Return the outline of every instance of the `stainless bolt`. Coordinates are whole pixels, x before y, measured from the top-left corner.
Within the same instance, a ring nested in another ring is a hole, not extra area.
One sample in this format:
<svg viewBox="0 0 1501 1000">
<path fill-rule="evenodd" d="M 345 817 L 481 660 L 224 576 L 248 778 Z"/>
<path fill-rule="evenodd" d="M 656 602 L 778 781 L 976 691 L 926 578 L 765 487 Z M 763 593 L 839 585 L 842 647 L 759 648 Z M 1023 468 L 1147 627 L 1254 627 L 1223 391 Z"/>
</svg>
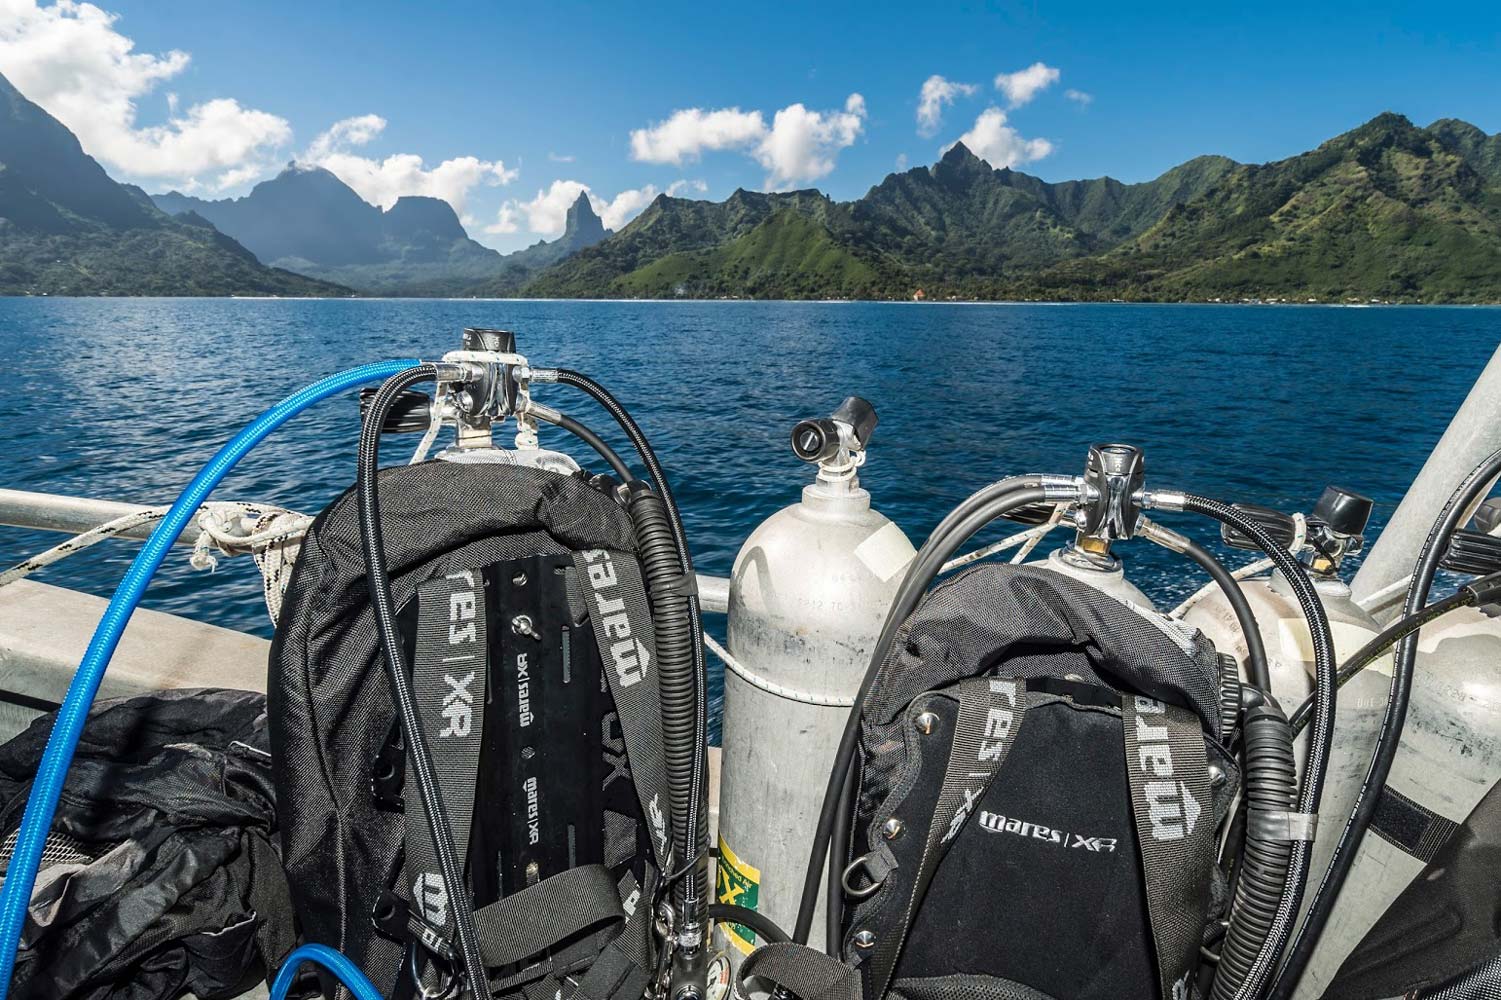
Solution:
<svg viewBox="0 0 1501 1000">
<path fill-rule="evenodd" d="M 1208 766 L 1208 773 L 1210 781 L 1212 787 L 1218 788 L 1224 785 L 1227 780 L 1227 776 L 1223 769 L 1216 765 L 1212 764 Z"/>
<path fill-rule="evenodd" d="M 527 636 L 534 638 L 538 637 L 533 627 L 533 623 L 530 617 L 524 614 L 514 616 L 511 623 L 512 630 L 514 633 Z"/>
<path fill-rule="evenodd" d="M 904 830 L 904 824 L 898 817 L 891 817 L 883 824 L 882 831 L 886 839 L 893 840 L 900 836 Z"/>
<path fill-rule="evenodd" d="M 853 942 L 856 947 L 863 950 L 867 950 L 873 948 L 876 942 L 876 937 L 873 932 L 866 930 L 860 930 L 853 937 Z"/>
<path fill-rule="evenodd" d="M 939 720 L 937 715 L 930 711 L 925 711 L 917 715 L 914 721 L 918 731 L 925 735 L 930 735 L 937 727 Z"/>
<path fill-rule="evenodd" d="M 513 585 L 520 587 L 525 585 L 528 578 L 524 572 L 517 572 L 513 577 L 512 581 Z"/>
</svg>

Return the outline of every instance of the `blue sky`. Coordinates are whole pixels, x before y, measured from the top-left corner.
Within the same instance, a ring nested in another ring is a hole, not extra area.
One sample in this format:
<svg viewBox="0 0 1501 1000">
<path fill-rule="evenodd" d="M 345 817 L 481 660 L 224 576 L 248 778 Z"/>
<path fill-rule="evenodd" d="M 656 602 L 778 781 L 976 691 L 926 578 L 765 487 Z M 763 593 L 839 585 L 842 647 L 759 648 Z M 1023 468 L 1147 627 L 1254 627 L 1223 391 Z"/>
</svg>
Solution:
<svg viewBox="0 0 1501 1000">
<path fill-rule="evenodd" d="M 660 191 L 720 199 L 733 190 L 816 186 L 841 199 L 857 197 L 900 164 L 930 164 L 944 146 L 968 133 L 997 160 L 1051 180 L 1104 175 L 1140 181 L 1201 152 L 1260 162 L 1300 152 L 1387 109 L 1425 123 L 1448 115 L 1501 131 L 1501 4 L 1183 4 L 1142 10 L 1118 3 L 727 5 L 539 5 L 103 0 L 99 9 L 0 0 L 0 72 L 70 126 L 115 175 L 155 191 L 177 186 L 207 196 L 242 193 L 294 157 L 330 166 L 371 200 L 434 192 L 456 203 L 475 237 L 504 250 L 556 235 L 561 210 L 584 186 L 612 222 L 623 223 Z M 950 97 L 924 125 L 917 120 L 923 86 L 936 75 L 930 94 Z"/>
</svg>

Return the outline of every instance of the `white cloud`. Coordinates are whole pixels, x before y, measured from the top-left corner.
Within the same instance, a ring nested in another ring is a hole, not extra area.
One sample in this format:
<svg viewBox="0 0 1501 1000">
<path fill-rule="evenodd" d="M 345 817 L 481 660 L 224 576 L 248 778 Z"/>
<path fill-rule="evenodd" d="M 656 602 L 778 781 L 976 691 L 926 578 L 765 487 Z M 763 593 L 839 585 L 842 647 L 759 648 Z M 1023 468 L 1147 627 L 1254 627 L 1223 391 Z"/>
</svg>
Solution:
<svg viewBox="0 0 1501 1000">
<path fill-rule="evenodd" d="M 548 152 L 548 158 L 551 162 L 560 163 L 573 163 L 575 160 L 575 156 L 570 154 L 558 154 L 554 152 Z"/>
<path fill-rule="evenodd" d="M 1011 108 L 1019 107 L 1029 102 L 1039 93 L 1056 83 L 1060 77 L 1060 71 L 1039 61 L 1024 69 L 1011 73 L 1002 73 L 996 76 L 994 82 L 995 87 L 1005 95 Z"/>
<path fill-rule="evenodd" d="M 1094 99 L 1092 94 L 1071 88 L 1064 91 L 1064 95 L 1067 99 L 1075 102 L 1082 106 L 1088 106 Z"/>
<path fill-rule="evenodd" d="M 923 83 L 916 113 L 919 135 L 930 136 L 936 132 L 941 124 L 943 106 L 954 102 L 959 96 L 972 96 L 979 90 L 976 85 L 950 81 L 940 75 L 934 74 Z"/>
<path fill-rule="evenodd" d="M 134 51 L 134 41 L 116 30 L 116 16 L 88 3 L 64 0 L 43 8 L 33 0 L 0 0 L 0 67 L 17 89 L 57 118 L 77 135 L 86 151 L 130 177 L 174 181 L 186 187 L 223 187 L 244 177 L 252 167 L 269 163 L 271 152 L 291 140 L 290 124 L 277 115 L 244 106 L 232 98 L 216 98 L 181 109 L 175 94 L 166 95 L 168 118 L 163 124 L 143 126 L 137 124 L 138 101 L 189 66 L 190 55 L 177 49 L 159 55 Z"/>
<path fill-rule="evenodd" d="M 908 166 L 908 157 L 906 153 L 899 153 L 895 160 L 895 168 L 899 171 L 905 171 Z"/>
<path fill-rule="evenodd" d="M 632 132 L 630 137 L 632 157 L 639 161 L 679 165 L 686 161 L 697 160 L 705 150 L 711 151 L 746 147 L 758 141 L 767 132 L 765 123 L 760 111 L 743 112 L 738 107 L 708 111 L 695 107 L 676 111 L 666 120 Z"/>
<path fill-rule="evenodd" d="M 380 135 L 388 123 L 378 115 L 369 114 L 340 120 L 313 140 L 300 160 L 329 169 L 367 201 L 388 209 L 403 195 L 423 195 L 445 199 L 460 215 L 464 212 L 469 192 L 478 185 L 498 186 L 508 184 L 518 176 L 519 170 L 507 168 L 502 160 L 487 161 L 470 155 L 448 159 L 429 169 L 420 155 L 408 153 L 393 154 L 381 159 L 365 157 L 351 151 L 351 147 L 366 145 Z"/>
<path fill-rule="evenodd" d="M 761 111 L 736 108 L 709 110 L 692 108 L 675 111 L 667 120 L 631 132 L 632 157 L 640 161 L 678 165 L 699 159 L 705 151 L 738 150 L 749 154 L 768 171 L 764 186 L 771 189 L 814 180 L 833 171 L 838 151 L 851 145 L 863 131 L 866 113 L 864 98 L 858 93 L 849 95 L 842 111 L 814 111 L 797 102 L 776 112 L 769 128 Z"/>
<path fill-rule="evenodd" d="M 1007 123 L 1007 114 L 999 108 L 991 107 L 982 112 L 970 130 L 959 139 L 970 151 L 996 168 L 1013 167 L 1043 158 L 1053 151 L 1053 144 L 1045 138 L 1025 139 Z M 944 147 L 944 153 L 955 144 Z"/>
<path fill-rule="evenodd" d="M 799 102 L 777 112 L 770 131 L 755 148 L 756 159 L 769 171 L 765 187 L 772 189 L 815 180 L 833 171 L 838 151 L 853 144 L 863 130 L 867 110 L 863 97 L 857 93 L 849 95 L 842 112 L 812 112 Z"/>
<path fill-rule="evenodd" d="M 695 193 L 702 194 L 708 191 L 708 183 L 701 179 L 680 179 L 669 184 L 665 191 L 669 196 L 675 197 L 685 190 L 690 190 Z"/>
</svg>

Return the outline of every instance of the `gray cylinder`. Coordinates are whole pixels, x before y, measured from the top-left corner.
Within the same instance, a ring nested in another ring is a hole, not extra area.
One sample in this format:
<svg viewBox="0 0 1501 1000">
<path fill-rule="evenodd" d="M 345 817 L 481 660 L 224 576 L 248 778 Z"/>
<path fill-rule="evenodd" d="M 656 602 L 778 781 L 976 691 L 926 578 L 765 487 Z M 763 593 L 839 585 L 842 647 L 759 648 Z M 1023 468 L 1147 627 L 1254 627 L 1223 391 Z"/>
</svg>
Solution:
<svg viewBox="0 0 1501 1000">
<path fill-rule="evenodd" d="M 751 534 L 737 556 L 732 573 L 728 614 L 728 645 L 734 661 L 725 671 L 722 774 L 719 804 L 719 857 L 715 897 L 758 910 L 790 933 L 794 923 L 815 826 L 836 747 L 892 598 L 915 551 L 900 528 L 870 507 L 870 495 L 852 478 L 833 483 L 822 479 L 804 489 L 802 501 L 771 516 Z M 719 923 L 715 934 L 735 965 L 761 941 L 745 927 Z M 822 905 L 809 944 L 823 946 Z"/>
<path fill-rule="evenodd" d="M 1031 561 L 1028 565 L 1046 568 L 1084 583 L 1126 605 L 1141 610 L 1156 610 L 1153 601 L 1126 578 L 1121 560 L 1112 556 L 1093 556 L 1069 543 L 1051 552 L 1045 559 Z"/>
<path fill-rule="evenodd" d="M 1501 622 L 1473 609 L 1461 609 L 1422 629 L 1407 725 L 1387 786 L 1433 812 L 1459 824 L 1501 777 Z M 1423 863 L 1374 831 L 1367 834 L 1295 996 L 1297 1000 L 1314 1000 L 1325 992 L 1344 961 L 1423 868 Z M 1338 693 L 1335 732 L 1310 868 L 1311 887 L 1323 876 L 1368 768 L 1389 693 L 1392 658 L 1390 651 L 1351 679 Z M 1274 695 L 1290 712 L 1311 693 L 1313 653 L 1307 627 L 1286 580 L 1278 574 L 1242 582 L 1266 645 Z M 1330 622 L 1338 661 L 1344 663 L 1382 627 L 1351 599 L 1349 588 L 1333 577 L 1315 581 Z M 1185 613 L 1184 621 L 1201 629 L 1219 649 L 1244 661 L 1246 647 L 1230 606 L 1216 590 Z M 1307 729 L 1295 745 L 1300 769 L 1307 753 Z M 1311 889 L 1304 897 L 1304 912 L 1311 902 Z"/>
</svg>

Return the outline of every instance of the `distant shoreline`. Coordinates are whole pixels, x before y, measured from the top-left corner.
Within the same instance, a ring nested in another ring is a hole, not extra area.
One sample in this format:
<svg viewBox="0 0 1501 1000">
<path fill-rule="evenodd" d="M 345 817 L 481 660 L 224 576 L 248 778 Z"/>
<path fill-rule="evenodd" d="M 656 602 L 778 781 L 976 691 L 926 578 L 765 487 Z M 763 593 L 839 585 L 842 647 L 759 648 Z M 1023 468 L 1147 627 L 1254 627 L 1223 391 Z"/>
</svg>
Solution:
<svg viewBox="0 0 1501 1000">
<path fill-rule="evenodd" d="M 1258 301 L 1092 300 L 951 299 L 915 301 L 908 299 L 792 299 L 750 298 L 628 298 L 620 297 L 574 298 L 508 296 L 498 297 L 386 296 L 375 295 L 333 296 L 266 296 L 244 295 L 200 296 L 106 296 L 0 295 L 0 300 L 127 301 L 244 301 L 267 302 L 516 302 L 520 303 L 725 304 L 872 305 L 923 307 L 970 306 L 1024 307 L 1029 306 L 1059 307 L 1140 306 L 1231 307 L 1319 309 L 1430 308 L 1501 308 L 1501 301 L 1467 302 L 1297 302 L 1262 300 Z"/>
</svg>

